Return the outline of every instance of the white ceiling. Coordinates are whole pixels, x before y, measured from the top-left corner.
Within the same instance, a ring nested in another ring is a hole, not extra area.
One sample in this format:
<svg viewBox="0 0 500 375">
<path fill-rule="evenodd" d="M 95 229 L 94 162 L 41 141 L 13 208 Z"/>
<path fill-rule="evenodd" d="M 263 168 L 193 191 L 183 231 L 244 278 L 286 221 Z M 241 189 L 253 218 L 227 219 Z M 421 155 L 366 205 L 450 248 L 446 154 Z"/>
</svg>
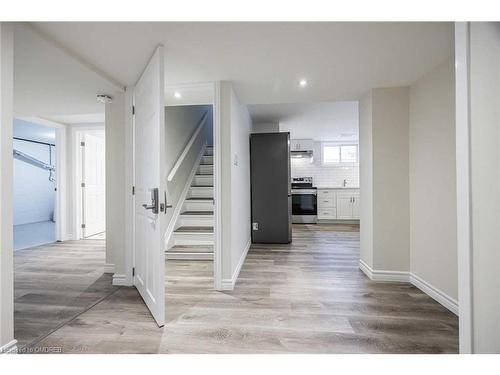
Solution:
<svg viewBox="0 0 500 375">
<path fill-rule="evenodd" d="M 96 101 L 96 94 L 102 92 L 112 94 L 116 91 L 116 87 L 55 45 L 38 34 L 25 24 L 16 24 L 14 38 L 14 111 L 16 117 L 35 116 L 65 123 L 73 123 L 78 116 L 84 118 L 103 118 L 104 110 L 104 105 Z"/>
<path fill-rule="evenodd" d="M 280 131 L 289 131 L 293 139 L 313 139 L 317 141 L 349 141 L 358 139 L 359 127 L 358 102 L 354 101 L 343 101 L 345 102 L 323 103 L 303 103 L 285 104 L 251 105 L 248 107 L 254 123 L 279 123 L 279 127 Z"/>
<path fill-rule="evenodd" d="M 241 101 L 246 104 L 312 102 L 355 100 L 367 90 L 374 87 L 406 85 L 413 82 L 453 53 L 453 23 L 206 23 L 174 23 L 170 22 L 148 23 L 50 23 L 34 23 L 37 28 L 124 85 L 135 83 L 157 44 L 164 44 L 166 52 L 166 75 L 167 85 L 191 82 L 204 82 L 218 80 L 231 80 Z M 296 84 L 301 77 L 306 77 L 310 85 L 305 89 L 299 89 Z"/>
</svg>

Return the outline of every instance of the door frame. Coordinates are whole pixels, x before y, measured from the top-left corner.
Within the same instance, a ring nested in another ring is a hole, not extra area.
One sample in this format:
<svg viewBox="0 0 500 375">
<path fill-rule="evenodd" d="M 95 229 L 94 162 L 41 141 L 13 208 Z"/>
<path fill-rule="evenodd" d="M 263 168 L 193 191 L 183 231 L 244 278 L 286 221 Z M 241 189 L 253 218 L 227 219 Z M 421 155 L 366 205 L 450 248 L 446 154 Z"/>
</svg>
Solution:
<svg viewBox="0 0 500 375">
<path fill-rule="evenodd" d="M 72 192 L 71 197 L 71 203 L 75 209 L 72 212 L 72 218 L 73 226 L 72 231 L 74 240 L 79 240 L 84 238 L 81 226 L 83 217 L 83 204 L 82 199 L 83 199 L 81 187 L 82 177 L 82 164 L 83 160 L 82 153 L 81 142 L 85 133 L 96 131 L 104 131 L 105 135 L 105 125 L 96 124 L 94 125 L 77 125 L 71 126 L 72 169 L 71 188 Z"/>
<path fill-rule="evenodd" d="M 205 103 L 192 103 L 195 104 L 211 104 L 213 111 L 214 172 L 214 251 L 213 266 L 214 290 L 222 291 L 222 250 L 221 203 L 222 199 L 221 192 L 221 138 L 220 119 L 221 115 L 220 102 L 220 81 L 214 81 L 212 82 L 195 83 L 184 85 L 182 87 L 197 88 L 195 87 L 204 88 L 210 87 L 213 91 L 212 101 Z M 133 282 L 132 269 L 135 264 L 135 241 L 134 234 L 135 230 L 134 217 L 135 195 L 132 194 L 135 178 L 135 172 L 134 168 L 135 160 L 134 149 L 135 145 L 134 134 L 134 122 L 132 110 L 133 104 L 133 96 L 134 86 L 127 86 L 125 93 L 125 141 L 126 145 L 125 160 L 127 166 L 125 178 L 126 182 L 125 186 L 127 199 L 125 203 L 126 219 L 125 227 L 126 231 L 125 246 L 125 280 L 119 284 L 124 285 L 132 286 Z"/>
</svg>

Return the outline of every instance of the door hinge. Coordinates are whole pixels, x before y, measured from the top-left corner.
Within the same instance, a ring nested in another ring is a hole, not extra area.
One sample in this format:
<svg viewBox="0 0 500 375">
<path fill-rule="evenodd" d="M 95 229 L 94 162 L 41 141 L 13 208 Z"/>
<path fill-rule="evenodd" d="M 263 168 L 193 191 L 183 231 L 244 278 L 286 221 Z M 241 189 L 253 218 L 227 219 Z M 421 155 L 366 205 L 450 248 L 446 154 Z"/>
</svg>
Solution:
<svg viewBox="0 0 500 375">
<path fill-rule="evenodd" d="M 132 186 L 132 195 L 135 195 L 135 186 Z"/>
<path fill-rule="evenodd" d="M 84 229 L 86 228 L 86 225 L 85 224 L 81 224 L 81 228 Z"/>
<path fill-rule="evenodd" d="M 135 267 L 133 267 L 132 270 L 132 276 L 135 276 Z"/>
<path fill-rule="evenodd" d="M 85 142 L 83 141 L 79 144 L 83 147 L 85 146 Z"/>
<path fill-rule="evenodd" d="M 132 115 L 135 115 L 135 106 L 132 106 Z"/>
<path fill-rule="evenodd" d="M 83 181 L 81 184 L 82 189 L 83 188 L 85 187 L 85 183 Z"/>
</svg>

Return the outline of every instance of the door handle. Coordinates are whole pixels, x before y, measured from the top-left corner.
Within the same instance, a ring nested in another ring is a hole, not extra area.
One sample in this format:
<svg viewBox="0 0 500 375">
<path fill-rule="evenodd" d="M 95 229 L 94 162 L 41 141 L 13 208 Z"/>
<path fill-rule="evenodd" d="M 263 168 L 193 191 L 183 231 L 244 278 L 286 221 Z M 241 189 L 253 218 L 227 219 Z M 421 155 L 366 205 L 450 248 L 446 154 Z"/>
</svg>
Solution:
<svg viewBox="0 0 500 375">
<path fill-rule="evenodd" d="M 168 208 L 172 208 L 172 205 L 168 205 L 167 203 L 167 199 L 166 190 L 164 193 L 164 203 L 161 203 L 160 206 L 160 211 L 165 213 L 165 215 Z"/>
<path fill-rule="evenodd" d="M 150 205 L 146 204 L 141 205 L 147 210 L 153 210 L 151 211 L 155 214 L 158 214 L 158 188 L 154 188 L 152 189 L 151 190 L 151 203 Z"/>
</svg>

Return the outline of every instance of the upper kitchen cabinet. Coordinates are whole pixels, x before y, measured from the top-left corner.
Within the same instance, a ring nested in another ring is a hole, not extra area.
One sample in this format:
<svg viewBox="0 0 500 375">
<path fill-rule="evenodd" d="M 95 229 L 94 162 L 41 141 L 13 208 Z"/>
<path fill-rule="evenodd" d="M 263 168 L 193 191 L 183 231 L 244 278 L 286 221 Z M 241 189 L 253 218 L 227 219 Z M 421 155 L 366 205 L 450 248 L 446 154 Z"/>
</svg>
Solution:
<svg viewBox="0 0 500 375">
<path fill-rule="evenodd" d="M 291 151 L 312 151 L 313 149 L 314 143 L 312 139 L 292 139 L 291 142 Z"/>
</svg>

